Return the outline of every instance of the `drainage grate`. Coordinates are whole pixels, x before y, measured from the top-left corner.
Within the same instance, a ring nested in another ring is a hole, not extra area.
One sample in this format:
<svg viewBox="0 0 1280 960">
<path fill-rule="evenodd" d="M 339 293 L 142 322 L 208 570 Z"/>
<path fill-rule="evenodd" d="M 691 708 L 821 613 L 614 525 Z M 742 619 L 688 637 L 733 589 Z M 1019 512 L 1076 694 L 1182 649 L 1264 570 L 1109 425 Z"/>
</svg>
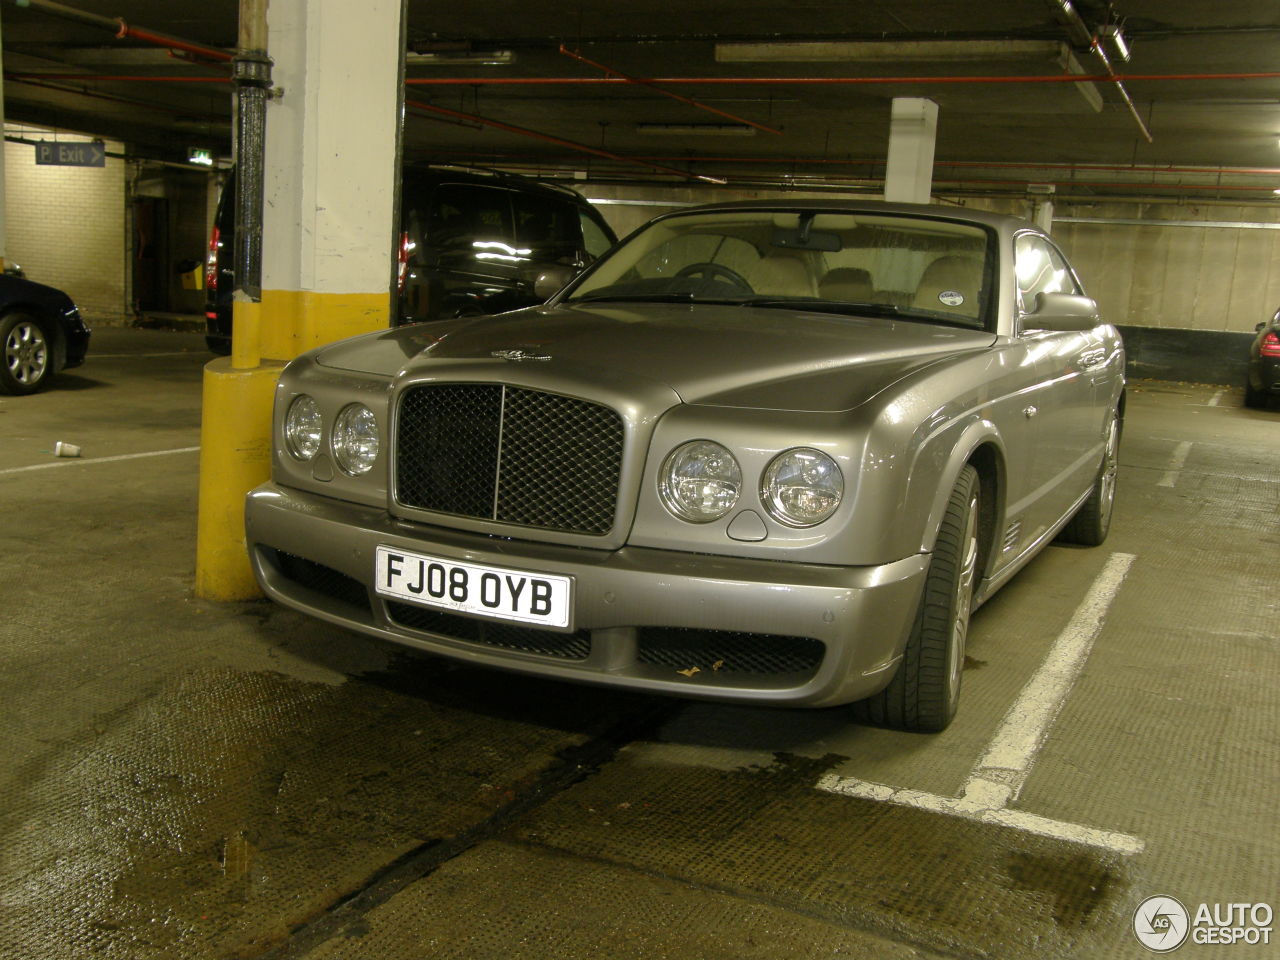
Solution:
<svg viewBox="0 0 1280 960">
<path fill-rule="evenodd" d="M 517 625 L 480 620 L 402 603 L 388 601 L 387 608 L 390 618 L 402 626 L 470 642 L 511 650 L 573 660 L 583 660 L 589 655 L 591 648 L 590 631 L 580 630 L 571 634 L 560 633 Z"/>
<path fill-rule="evenodd" d="M 719 674 L 778 675 L 813 674 L 821 663 L 825 648 L 821 642 L 810 638 L 685 628 L 647 628 L 639 630 L 637 660 L 645 664 L 682 669 L 697 665 L 703 670 L 712 669 Z"/>
</svg>

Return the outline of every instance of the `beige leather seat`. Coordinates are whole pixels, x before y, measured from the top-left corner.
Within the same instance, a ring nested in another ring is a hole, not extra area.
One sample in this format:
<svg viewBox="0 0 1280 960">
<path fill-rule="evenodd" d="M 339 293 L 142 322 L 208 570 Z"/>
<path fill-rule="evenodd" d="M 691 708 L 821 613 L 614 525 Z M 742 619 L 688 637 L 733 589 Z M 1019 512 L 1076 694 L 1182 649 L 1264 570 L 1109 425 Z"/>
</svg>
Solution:
<svg viewBox="0 0 1280 960">
<path fill-rule="evenodd" d="M 756 294 L 776 296 L 798 296 L 813 297 L 817 295 L 814 281 L 804 261 L 792 254 L 786 253 L 771 253 L 762 258 L 750 268 L 745 278 Z"/>
<path fill-rule="evenodd" d="M 819 296 L 824 299 L 858 302 L 869 302 L 875 298 L 870 272 L 860 268 L 838 268 L 828 272 L 819 283 Z"/>
<path fill-rule="evenodd" d="M 912 301 L 912 307 L 929 310 L 955 313 L 977 318 L 979 306 L 978 300 L 982 282 L 982 262 L 979 258 L 965 255 L 947 255 L 934 260 L 925 270 Z"/>
</svg>

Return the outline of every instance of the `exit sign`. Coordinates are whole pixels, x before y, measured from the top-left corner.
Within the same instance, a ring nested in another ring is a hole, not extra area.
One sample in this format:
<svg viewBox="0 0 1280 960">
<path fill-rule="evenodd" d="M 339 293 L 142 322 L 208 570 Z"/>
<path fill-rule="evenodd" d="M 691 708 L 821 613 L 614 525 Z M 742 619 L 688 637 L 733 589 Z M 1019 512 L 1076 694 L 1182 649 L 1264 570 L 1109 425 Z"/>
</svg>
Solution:
<svg viewBox="0 0 1280 960">
<path fill-rule="evenodd" d="M 105 167 L 105 146 L 102 141 L 86 142 L 43 142 L 35 143 L 35 160 L 37 165 L 48 165 L 94 167 Z"/>
</svg>

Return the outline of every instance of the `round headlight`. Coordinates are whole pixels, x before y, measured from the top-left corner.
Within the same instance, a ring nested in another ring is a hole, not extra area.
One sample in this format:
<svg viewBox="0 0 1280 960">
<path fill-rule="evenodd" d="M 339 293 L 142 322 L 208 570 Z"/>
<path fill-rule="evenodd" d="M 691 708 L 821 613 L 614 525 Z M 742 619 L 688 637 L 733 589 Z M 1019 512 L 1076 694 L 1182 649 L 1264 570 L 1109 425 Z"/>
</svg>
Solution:
<svg viewBox="0 0 1280 960">
<path fill-rule="evenodd" d="M 681 519 L 697 523 L 711 522 L 722 517 L 732 509 L 739 499 L 742 483 L 741 470 L 733 455 L 724 447 L 711 441 L 699 440 L 683 444 L 672 451 L 662 466 L 659 483 L 661 497 L 668 510 Z"/>
<path fill-rule="evenodd" d="M 298 460 L 309 461 L 315 456 L 321 447 L 322 418 L 319 407 L 315 400 L 307 395 L 298 395 L 290 406 L 284 422 L 284 431 L 287 450 Z"/>
<path fill-rule="evenodd" d="M 765 506 L 774 518 L 789 526 L 804 527 L 815 525 L 829 518 L 840 504 L 844 487 L 842 475 L 836 463 L 824 453 L 810 448 L 798 448 L 781 453 L 769 465 L 763 473 L 761 495 Z"/>
<path fill-rule="evenodd" d="M 335 459 L 341 469 L 351 475 L 360 475 L 368 472 L 372 467 L 379 451 L 379 433 L 375 416 L 370 409 L 361 404 L 350 404 L 340 412 L 334 424 L 332 439 L 332 447 Z"/>
</svg>

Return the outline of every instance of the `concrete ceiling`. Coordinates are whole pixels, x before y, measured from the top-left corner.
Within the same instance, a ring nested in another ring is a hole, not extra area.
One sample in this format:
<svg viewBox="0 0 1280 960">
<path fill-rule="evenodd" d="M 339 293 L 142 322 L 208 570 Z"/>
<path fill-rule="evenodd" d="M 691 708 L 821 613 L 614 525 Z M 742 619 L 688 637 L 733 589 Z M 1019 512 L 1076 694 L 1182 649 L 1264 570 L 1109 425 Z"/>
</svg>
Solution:
<svg viewBox="0 0 1280 960">
<path fill-rule="evenodd" d="M 408 0 L 409 49 L 449 61 L 408 66 L 408 101 L 407 157 L 521 169 L 545 175 L 576 169 L 604 179 L 680 181 L 650 165 L 739 184 L 874 185 L 882 175 L 891 99 L 926 96 L 940 104 L 935 185 L 940 193 L 1024 194 L 1028 183 L 1055 183 L 1060 197 L 1128 196 L 1273 202 L 1280 183 L 1280 75 L 1256 77 L 1280 68 L 1280 5 L 1273 0 L 1114 0 L 1077 0 L 1075 28 L 1061 13 L 1062 0 L 988 0 L 981 4 L 930 0 L 738 0 L 731 5 L 713 0 L 546 3 L 510 0 L 454 5 Z M 231 90 L 224 67 L 172 57 L 166 50 L 42 9 L 40 0 L 0 2 L 8 118 L 122 139 L 137 156 L 181 161 L 187 146 L 206 145 L 227 153 Z M 236 0 L 74 0 L 63 5 L 230 52 L 236 42 Z M 1106 73 L 1086 40 L 1109 24 L 1119 24 L 1133 51 L 1129 63 L 1111 56 L 1123 84 L 1059 82 L 1065 72 Z M 656 88 L 623 82 L 561 51 L 562 47 L 622 75 L 664 79 Z M 618 160 L 489 124 L 490 120 L 614 155 Z M 763 45 L 767 61 L 745 59 L 743 44 Z M 510 60 L 498 66 L 457 60 L 490 57 L 496 50 Z M 776 59 L 818 52 L 837 59 Z M 512 79 L 582 81 L 512 84 Z M 442 116 L 432 106 L 468 116 Z"/>
</svg>

